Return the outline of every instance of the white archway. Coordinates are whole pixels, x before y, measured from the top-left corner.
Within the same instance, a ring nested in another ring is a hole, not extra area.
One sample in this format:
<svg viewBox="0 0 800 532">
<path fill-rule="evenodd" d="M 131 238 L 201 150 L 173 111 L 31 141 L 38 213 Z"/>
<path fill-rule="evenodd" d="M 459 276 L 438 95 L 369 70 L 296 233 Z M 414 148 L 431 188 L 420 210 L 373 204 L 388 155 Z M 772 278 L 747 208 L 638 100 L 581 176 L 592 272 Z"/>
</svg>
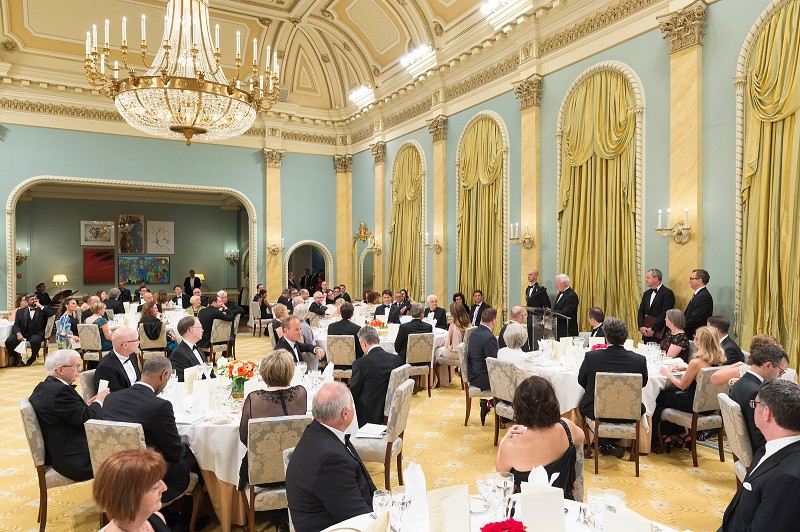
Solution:
<svg viewBox="0 0 800 532">
<path fill-rule="evenodd" d="M 318 249 L 323 255 L 325 262 L 325 277 L 326 281 L 333 282 L 332 280 L 335 279 L 334 272 L 334 265 L 332 255 L 326 246 L 319 242 L 314 240 L 304 240 L 295 243 L 284 253 L 283 276 L 285 282 L 288 278 L 288 272 L 289 260 L 294 251 L 300 247 L 306 245 L 312 246 Z M 285 288 L 286 283 L 282 283 L 282 287 Z"/>
</svg>

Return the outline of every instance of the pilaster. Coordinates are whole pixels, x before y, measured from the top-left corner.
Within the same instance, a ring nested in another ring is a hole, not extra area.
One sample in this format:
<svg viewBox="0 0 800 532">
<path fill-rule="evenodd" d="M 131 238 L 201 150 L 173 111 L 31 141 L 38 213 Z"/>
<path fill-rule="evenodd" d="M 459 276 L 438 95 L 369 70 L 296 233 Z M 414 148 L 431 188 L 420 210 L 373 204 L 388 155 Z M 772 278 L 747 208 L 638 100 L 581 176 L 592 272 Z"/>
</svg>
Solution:
<svg viewBox="0 0 800 532">
<path fill-rule="evenodd" d="M 385 284 L 384 251 L 386 251 L 385 240 L 385 214 L 386 160 L 386 143 L 381 141 L 370 146 L 371 151 L 374 159 L 374 167 L 375 209 L 374 230 L 375 244 L 383 251 L 379 254 L 373 254 L 373 271 L 374 277 L 373 290 L 377 291 L 381 291 L 386 288 Z"/>
<path fill-rule="evenodd" d="M 334 155 L 333 162 L 336 173 L 336 261 L 337 279 L 329 279 L 328 283 L 344 284 L 349 287 L 354 286 L 353 266 L 354 262 L 352 240 L 353 229 L 352 224 L 352 155 Z"/>
<path fill-rule="evenodd" d="M 265 234 L 266 246 L 273 244 L 280 247 L 282 240 L 281 182 L 281 164 L 285 151 L 273 149 L 264 149 L 265 177 L 265 205 L 269 207 L 265 209 Z M 265 266 L 266 272 L 265 287 L 268 292 L 268 297 L 274 300 L 280 295 L 283 285 L 283 273 L 282 269 L 283 257 L 283 250 L 274 255 L 265 249 Z"/>
<path fill-rule="evenodd" d="M 441 248 L 441 252 L 433 254 L 433 289 L 432 293 L 437 295 L 441 301 L 449 301 L 448 297 L 447 241 L 447 224 L 446 143 L 448 117 L 441 115 L 429 122 L 428 127 L 433 140 L 433 190 L 431 196 L 433 204 L 433 229 L 434 233 L 432 242 L 438 237 Z"/>
</svg>

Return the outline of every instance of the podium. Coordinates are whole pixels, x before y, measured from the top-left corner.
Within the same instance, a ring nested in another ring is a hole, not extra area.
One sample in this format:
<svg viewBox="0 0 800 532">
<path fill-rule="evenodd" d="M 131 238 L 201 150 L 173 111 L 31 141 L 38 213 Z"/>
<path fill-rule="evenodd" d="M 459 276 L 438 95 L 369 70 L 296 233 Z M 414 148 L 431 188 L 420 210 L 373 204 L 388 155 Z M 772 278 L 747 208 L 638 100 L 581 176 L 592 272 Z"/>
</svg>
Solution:
<svg viewBox="0 0 800 532">
<path fill-rule="evenodd" d="M 570 317 L 556 312 L 549 308 L 543 307 L 524 307 L 528 313 L 528 325 L 529 345 L 532 350 L 537 350 L 539 340 L 543 339 L 552 339 L 559 340 L 558 331 L 558 320 L 563 319 L 567 320 L 567 330 Z"/>
</svg>

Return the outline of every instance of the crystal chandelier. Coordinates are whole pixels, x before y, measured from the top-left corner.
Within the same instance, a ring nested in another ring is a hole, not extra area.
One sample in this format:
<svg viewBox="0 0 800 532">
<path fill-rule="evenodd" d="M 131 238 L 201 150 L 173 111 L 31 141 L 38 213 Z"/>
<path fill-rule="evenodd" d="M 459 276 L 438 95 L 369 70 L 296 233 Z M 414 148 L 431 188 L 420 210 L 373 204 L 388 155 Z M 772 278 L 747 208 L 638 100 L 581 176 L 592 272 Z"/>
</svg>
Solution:
<svg viewBox="0 0 800 532">
<path fill-rule="evenodd" d="M 229 83 L 220 65 L 219 25 L 215 26 L 214 42 L 211 38 L 208 11 L 208 0 L 168 0 L 163 35 L 158 51 L 149 65 L 147 61 L 146 18 L 141 16 L 141 58 L 147 72 L 138 75 L 134 67 L 128 63 L 127 18 L 122 18 L 121 61 L 112 60 L 109 42 L 109 20 L 105 21 L 103 45 L 98 47 L 96 24 L 86 36 L 85 67 L 87 78 L 92 87 L 113 99 L 120 114 L 133 127 L 151 135 L 175 139 L 185 139 L 188 146 L 194 136 L 207 140 L 225 139 L 243 134 L 252 126 L 258 112 L 270 109 L 279 99 L 279 77 L 276 51 L 273 57 L 273 66 L 269 69 L 270 47 L 266 51 L 267 69 L 259 73 L 257 39 L 253 39 L 252 69 L 243 73 L 240 32 L 236 34 L 235 77 Z M 247 91 L 241 87 L 243 82 L 249 85 Z M 124 69 L 120 77 L 120 66 Z"/>
</svg>

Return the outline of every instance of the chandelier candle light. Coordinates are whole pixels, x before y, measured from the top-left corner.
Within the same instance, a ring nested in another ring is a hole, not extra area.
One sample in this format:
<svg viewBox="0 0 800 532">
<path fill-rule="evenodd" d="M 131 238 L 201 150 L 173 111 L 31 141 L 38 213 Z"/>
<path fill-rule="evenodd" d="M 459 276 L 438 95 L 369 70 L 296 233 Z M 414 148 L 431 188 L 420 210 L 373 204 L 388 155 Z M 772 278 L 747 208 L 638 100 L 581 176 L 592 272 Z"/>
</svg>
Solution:
<svg viewBox="0 0 800 532">
<path fill-rule="evenodd" d="M 147 62 L 146 16 L 141 16 L 141 60 L 146 71 L 140 75 L 128 61 L 127 18 L 122 17 L 121 61 L 112 59 L 109 37 L 109 20 L 105 20 L 103 44 L 98 43 L 97 26 L 93 24 L 91 32 L 86 33 L 85 71 L 92 88 L 113 99 L 120 114 L 133 127 L 151 135 L 175 139 L 185 139 L 188 146 L 195 135 L 204 140 L 220 140 L 241 135 L 251 127 L 258 113 L 271 108 L 279 99 L 279 73 L 277 51 L 272 55 L 272 68 L 270 68 L 270 46 L 266 50 L 267 70 L 260 71 L 257 38 L 252 42 L 252 68 L 242 70 L 243 60 L 240 31 L 236 33 L 235 77 L 229 82 L 220 64 L 219 25 L 215 25 L 214 41 L 211 36 L 208 11 L 208 0 L 168 0 L 162 39 L 152 61 Z M 249 89 L 241 88 L 244 82 Z"/>
</svg>

